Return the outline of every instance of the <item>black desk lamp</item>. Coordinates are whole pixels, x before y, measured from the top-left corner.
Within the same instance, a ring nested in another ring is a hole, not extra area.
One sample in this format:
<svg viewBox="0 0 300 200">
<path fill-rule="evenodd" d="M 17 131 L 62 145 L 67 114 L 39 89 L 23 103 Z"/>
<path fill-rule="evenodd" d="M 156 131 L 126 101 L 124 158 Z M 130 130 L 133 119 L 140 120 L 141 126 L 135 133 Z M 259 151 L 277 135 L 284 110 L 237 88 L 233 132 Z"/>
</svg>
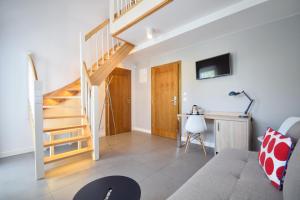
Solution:
<svg viewBox="0 0 300 200">
<path fill-rule="evenodd" d="M 242 94 L 243 94 L 248 98 L 250 102 L 247 108 L 244 112 L 244 113 L 245 114 L 238 117 L 247 118 L 248 116 L 248 112 L 254 100 L 255 99 L 250 98 L 246 92 L 245 91 L 237 92 L 231 91 L 229 94 L 229 96 L 236 96 Z"/>
</svg>

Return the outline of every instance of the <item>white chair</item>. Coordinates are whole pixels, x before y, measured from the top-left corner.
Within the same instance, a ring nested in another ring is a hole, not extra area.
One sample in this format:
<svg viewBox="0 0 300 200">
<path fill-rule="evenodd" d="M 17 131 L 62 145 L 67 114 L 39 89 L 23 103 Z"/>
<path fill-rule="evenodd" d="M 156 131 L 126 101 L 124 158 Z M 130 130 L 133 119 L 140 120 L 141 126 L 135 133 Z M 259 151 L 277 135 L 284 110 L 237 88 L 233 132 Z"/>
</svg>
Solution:
<svg viewBox="0 0 300 200">
<path fill-rule="evenodd" d="M 199 141 L 202 146 L 205 155 L 206 157 L 206 152 L 202 137 L 201 138 L 201 133 L 202 133 L 207 130 L 207 128 L 205 120 L 203 115 L 190 115 L 187 120 L 186 125 L 185 123 L 185 128 L 187 132 L 187 136 L 185 152 L 188 150 L 191 139 L 195 139 L 199 140 Z"/>
<path fill-rule="evenodd" d="M 282 134 L 282 135 L 286 135 L 289 131 L 296 123 L 300 122 L 300 117 L 290 117 L 288 118 L 283 122 L 278 130 L 278 132 Z M 264 138 L 264 135 L 257 137 L 258 141 L 262 143 Z"/>
<path fill-rule="evenodd" d="M 283 122 L 278 130 L 278 132 L 282 133 L 280 134 L 286 135 L 292 126 L 293 127 L 296 123 L 300 122 L 300 117 L 290 117 L 288 118 Z"/>
</svg>

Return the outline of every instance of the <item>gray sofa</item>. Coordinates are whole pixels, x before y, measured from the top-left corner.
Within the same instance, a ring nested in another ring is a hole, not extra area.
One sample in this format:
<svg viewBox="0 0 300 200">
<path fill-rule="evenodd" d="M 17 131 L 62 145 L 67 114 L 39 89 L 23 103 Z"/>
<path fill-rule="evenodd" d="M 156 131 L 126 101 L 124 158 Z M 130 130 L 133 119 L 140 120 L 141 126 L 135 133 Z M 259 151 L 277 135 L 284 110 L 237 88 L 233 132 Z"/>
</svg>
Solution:
<svg viewBox="0 0 300 200">
<path fill-rule="evenodd" d="M 287 172 L 284 183 L 283 191 L 280 191 L 273 187 L 258 163 L 258 153 L 254 152 L 232 149 L 225 150 L 217 155 L 203 167 L 199 170 L 183 185 L 172 195 L 167 199 L 172 200 L 195 200 L 199 199 L 204 200 L 283 200 L 295 200 L 300 199 L 300 139 L 300 122 L 298 122 L 289 129 L 288 135 L 292 137 L 296 145 L 288 164 Z"/>
</svg>

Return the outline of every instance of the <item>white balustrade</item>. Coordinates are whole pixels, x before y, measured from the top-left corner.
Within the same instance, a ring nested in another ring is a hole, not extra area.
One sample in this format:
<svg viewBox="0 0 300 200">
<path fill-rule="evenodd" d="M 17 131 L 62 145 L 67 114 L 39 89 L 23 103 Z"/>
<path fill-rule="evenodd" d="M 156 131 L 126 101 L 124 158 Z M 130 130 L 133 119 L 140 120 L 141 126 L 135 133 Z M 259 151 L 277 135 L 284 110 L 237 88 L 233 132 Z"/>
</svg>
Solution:
<svg viewBox="0 0 300 200">
<path fill-rule="evenodd" d="M 118 46 L 122 43 L 117 39 L 113 38 L 110 33 L 109 21 L 105 21 L 103 25 L 104 26 L 100 25 L 84 37 L 83 34 L 80 34 L 80 70 L 81 92 L 81 114 L 87 116 L 87 120 L 90 126 L 92 136 L 93 154 L 93 159 L 99 159 L 99 112 L 98 85 L 93 85 L 90 79 L 90 73 L 92 73 L 96 70 L 100 68 L 109 61 L 117 50 Z M 122 4 L 121 1 L 117 0 L 119 6 Z M 96 66 L 93 70 L 93 68 L 96 64 Z"/>
<path fill-rule="evenodd" d="M 111 0 L 110 8 L 111 7 L 112 7 L 110 16 L 111 20 L 114 20 L 120 17 L 126 13 L 128 11 L 134 6 L 138 3 L 142 1 L 143 0 Z"/>
</svg>

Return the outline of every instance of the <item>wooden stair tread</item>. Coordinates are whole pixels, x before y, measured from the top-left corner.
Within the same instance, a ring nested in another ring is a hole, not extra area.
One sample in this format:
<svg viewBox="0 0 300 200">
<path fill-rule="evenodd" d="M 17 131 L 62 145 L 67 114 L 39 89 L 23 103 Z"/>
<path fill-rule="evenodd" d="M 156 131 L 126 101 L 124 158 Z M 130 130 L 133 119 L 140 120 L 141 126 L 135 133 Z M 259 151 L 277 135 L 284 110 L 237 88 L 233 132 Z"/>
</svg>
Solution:
<svg viewBox="0 0 300 200">
<path fill-rule="evenodd" d="M 93 149 L 90 147 L 87 147 L 83 148 L 67 152 L 51 156 L 45 157 L 44 159 L 44 163 L 46 164 L 57 161 L 67 158 L 68 158 L 79 155 L 84 153 L 91 152 Z"/>
<path fill-rule="evenodd" d="M 82 115 L 67 115 L 63 116 L 64 115 L 60 116 L 45 116 L 44 119 L 56 119 L 71 118 L 83 118 L 86 116 Z"/>
<path fill-rule="evenodd" d="M 79 92 L 80 90 L 80 88 L 69 88 L 67 89 L 66 90 L 66 91 L 75 92 Z"/>
<path fill-rule="evenodd" d="M 43 98 L 45 99 L 80 99 L 80 96 L 76 95 L 74 96 L 49 96 Z"/>
<path fill-rule="evenodd" d="M 55 140 L 50 142 L 50 141 L 44 143 L 44 147 L 48 147 L 57 145 L 69 143 L 85 140 L 90 139 L 90 136 L 86 135 L 82 136 L 78 136 L 69 138 L 59 139 Z"/>
<path fill-rule="evenodd" d="M 64 89 L 64 91 L 68 91 L 66 92 L 77 94 L 79 92 L 80 92 L 81 89 L 80 86 L 78 87 L 71 87 Z"/>
<path fill-rule="evenodd" d="M 56 108 L 70 108 L 75 109 L 76 108 L 80 108 L 80 105 L 76 106 L 78 105 L 71 106 L 65 105 L 61 105 L 57 104 L 59 105 L 43 105 L 43 109 Z"/>
<path fill-rule="evenodd" d="M 77 125 L 75 126 L 70 126 L 55 128 L 47 128 L 42 131 L 46 132 L 55 132 L 68 130 L 75 129 L 84 128 L 88 125 Z"/>
</svg>

